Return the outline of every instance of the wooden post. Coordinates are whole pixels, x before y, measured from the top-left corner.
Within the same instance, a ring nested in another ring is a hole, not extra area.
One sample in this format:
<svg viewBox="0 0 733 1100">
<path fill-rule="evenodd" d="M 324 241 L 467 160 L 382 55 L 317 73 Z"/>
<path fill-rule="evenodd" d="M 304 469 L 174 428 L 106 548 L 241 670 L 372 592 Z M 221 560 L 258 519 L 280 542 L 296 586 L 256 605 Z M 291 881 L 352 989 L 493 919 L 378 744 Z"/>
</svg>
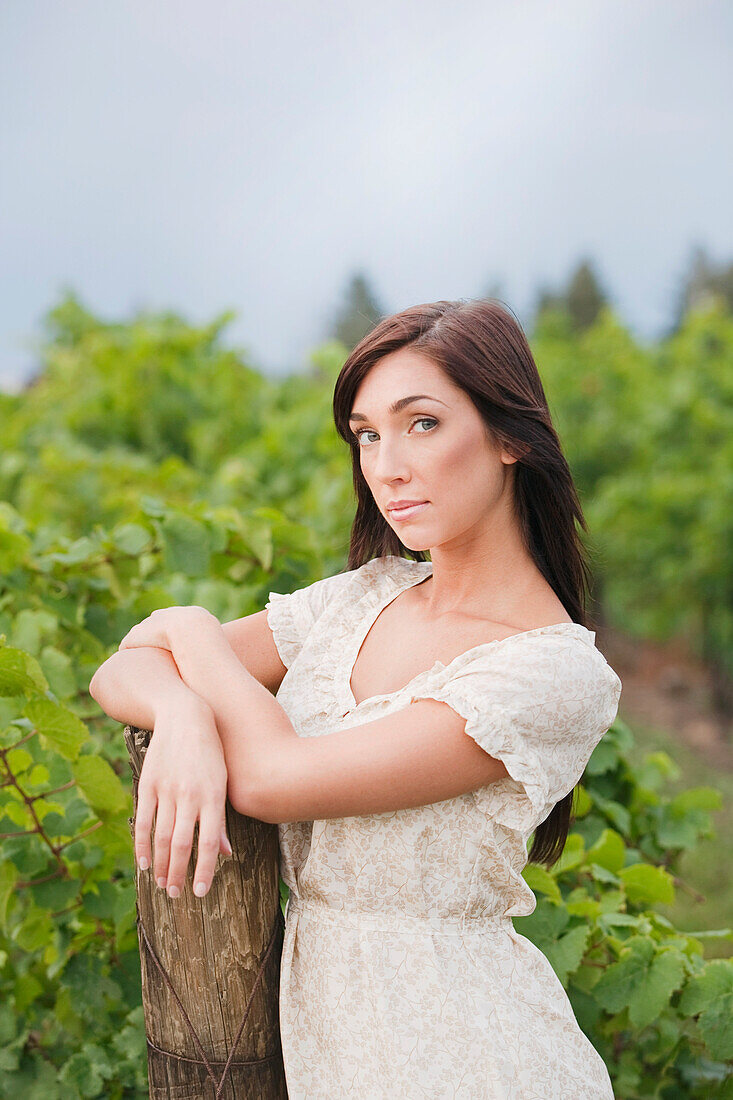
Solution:
<svg viewBox="0 0 733 1100">
<path fill-rule="evenodd" d="M 142 993 L 148 1054 L 149 1092 L 151 1100 L 286 1100 L 287 1094 L 279 1030 L 279 977 L 284 925 L 279 892 L 279 859 L 277 826 L 237 814 L 227 802 L 226 821 L 234 856 L 220 860 L 208 893 L 201 899 L 193 894 L 192 879 L 197 857 L 198 822 L 194 831 L 192 855 L 181 895 L 173 900 L 154 881 L 153 868 L 141 872 L 135 864 L 137 891 L 137 926 L 141 959 Z M 133 774 L 133 818 L 129 821 L 133 838 L 139 776 L 152 732 L 127 725 L 124 732 Z"/>
</svg>

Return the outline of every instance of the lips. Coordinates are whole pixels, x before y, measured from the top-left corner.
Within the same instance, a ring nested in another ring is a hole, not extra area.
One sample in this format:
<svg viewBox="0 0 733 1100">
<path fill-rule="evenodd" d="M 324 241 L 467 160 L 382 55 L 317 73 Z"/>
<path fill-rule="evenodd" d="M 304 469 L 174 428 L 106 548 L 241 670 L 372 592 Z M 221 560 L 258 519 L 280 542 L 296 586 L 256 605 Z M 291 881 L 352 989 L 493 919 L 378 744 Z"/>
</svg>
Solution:
<svg viewBox="0 0 733 1100">
<path fill-rule="evenodd" d="M 400 500 L 387 506 L 387 510 L 390 511 L 397 510 L 406 507 L 410 507 L 426 503 L 428 501 L 420 500 Z"/>
<path fill-rule="evenodd" d="M 392 519 L 397 522 L 408 522 L 413 516 L 417 516 L 423 513 L 424 509 L 429 506 L 429 502 L 425 501 L 416 504 L 400 507 L 393 507 L 388 510 Z"/>
</svg>

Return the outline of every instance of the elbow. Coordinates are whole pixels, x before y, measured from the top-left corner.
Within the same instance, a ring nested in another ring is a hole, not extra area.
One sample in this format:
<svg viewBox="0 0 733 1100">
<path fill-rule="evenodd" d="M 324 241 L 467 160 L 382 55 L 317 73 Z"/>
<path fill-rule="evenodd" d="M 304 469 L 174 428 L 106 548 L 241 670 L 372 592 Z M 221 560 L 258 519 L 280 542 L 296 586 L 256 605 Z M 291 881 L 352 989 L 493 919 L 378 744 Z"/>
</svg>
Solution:
<svg viewBox="0 0 733 1100">
<path fill-rule="evenodd" d="M 100 703 L 99 696 L 100 681 L 99 676 L 101 668 L 96 671 L 88 685 L 88 693 L 96 702 Z"/>
<path fill-rule="evenodd" d="M 262 786 L 257 784 L 245 784 L 240 780 L 235 782 L 230 775 L 227 790 L 227 797 L 230 804 L 235 811 L 242 816 L 273 824 L 269 813 L 268 801 L 264 796 Z"/>
<path fill-rule="evenodd" d="M 242 815 L 271 824 L 278 824 L 293 820 L 301 820 L 296 816 L 287 816 L 287 812 L 292 809 L 294 783 L 287 778 L 299 766 L 292 754 L 300 744 L 295 737 L 284 756 L 273 749 L 268 752 L 266 761 L 258 760 L 256 753 L 245 767 L 229 768 L 228 795 L 231 805 Z"/>
<path fill-rule="evenodd" d="M 103 673 L 112 658 L 110 657 L 103 662 L 95 672 L 90 681 L 88 687 L 88 692 L 95 701 L 100 702 L 101 687 L 103 678 Z"/>
<path fill-rule="evenodd" d="M 105 694 L 104 686 L 98 677 L 98 672 L 89 683 L 88 692 L 98 705 L 102 711 L 110 717 L 115 718 L 115 707 L 114 702 L 111 696 Z"/>
<path fill-rule="evenodd" d="M 89 683 L 88 690 L 89 695 L 94 699 L 103 710 L 108 713 L 107 707 L 114 704 L 109 691 L 110 684 L 105 682 L 106 677 L 103 675 L 104 665 L 102 665 L 95 673 Z"/>
<path fill-rule="evenodd" d="M 107 716 L 125 724 L 130 723 L 126 713 L 127 708 L 123 707 L 118 688 L 114 681 L 107 674 L 110 670 L 105 671 L 105 665 L 101 665 L 89 682 L 88 690 L 89 694 Z"/>
</svg>

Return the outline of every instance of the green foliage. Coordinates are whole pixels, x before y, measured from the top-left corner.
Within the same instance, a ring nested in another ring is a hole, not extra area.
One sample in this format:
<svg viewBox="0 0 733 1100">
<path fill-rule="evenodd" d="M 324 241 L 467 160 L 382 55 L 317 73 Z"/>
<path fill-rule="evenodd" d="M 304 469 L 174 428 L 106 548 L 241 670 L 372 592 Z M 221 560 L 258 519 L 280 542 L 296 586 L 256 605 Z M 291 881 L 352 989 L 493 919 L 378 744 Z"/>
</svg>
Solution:
<svg viewBox="0 0 733 1100">
<path fill-rule="evenodd" d="M 144 1032 L 140 1003 L 140 979 L 135 920 L 135 888 L 129 877 L 131 795 L 70 704 L 54 694 L 44 672 L 40 637 L 35 638 L 35 654 L 10 645 L 5 634 L 0 636 L 0 908 L 0 1094 L 65 1098 L 140 1095 L 145 1085 Z M 5 592 L 5 614 L 23 629 L 23 610 L 8 616 L 9 592 Z M 61 677 L 67 696 L 76 694 L 76 685 Z M 49 615 L 44 629 L 55 634 L 59 627 Z"/>
<path fill-rule="evenodd" d="M 76 538 L 32 528 L 9 503 L 0 504 L 0 544 L 6 547 L 6 569 L 0 584 L 0 999 L 0 1095 L 125 1098 L 147 1096 L 146 1056 L 135 907 L 129 769 L 121 728 L 105 716 L 88 694 L 89 680 L 129 628 L 159 606 L 201 603 L 225 621 L 261 608 L 270 590 L 297 587 L 329 567 L 314 553 L 314 535 L 272 508 L 253 508 L 246 519 L 232 508 L 209 508 L 204 502 L 169 509 L 161 500 L 143 495 L 140 507 L 107 531 L 100 525 Z M 286 542 L 290 551 L 273 564 L 273 545 Z"/>
<path fill-rule="evenodd" d="M 660 640 L 680 636 L 726 680 L 733 679 L 733 320 L 719 305 L 690 314 L 684 327 L 669 340 L 649 350 L 636 345 L 607 307 L 595 325 L 576 340 L 550 314 L 539 328 L 533 346 L 555 422 L 580 492 L 589 526 L 598 584 L 609 619 L 624 630 Z"/>
<path fill-rule="evenodd" d="M 537 908 L 530 917 L 514 918 L 515 928 L 544 952 L 569 994 L 576 1016 L 609 1067 L 618 1097 L 713 1097 L 726 1075 L 726 1064 L 733 1056 L 733 1032 L 725 1015 L 730 1005 L 733 959 L 704 960 L 705 942 L 733 939 L 733 930 L 681 932 L 654 908 L 671 903 L 682 882 L 677 871 L 680 857 L 711 834 L 711 813 L 722 806 L 720 791 L 709 787 L 691 788 L 672 798 L 662 791 L 675 774 L 674 762 L 664 753 L 648 754 L 641 768 L 631 766 L 628 755 L 634 746 L 631 730 L 619 718 L 590 758 L 585 784 L 577 789 L 574 823 L 563 855 L 551 870 L 529 864 L 523 875 L 538 897 Z"/>
<path fill-rule="evenodd" d="M 0 1024 L 0 1096 L 142 1098 L 148 1094 L 136 919 L 129 766 L 121 728 L 103 714 L 88 694 L 89 679 L 131 627 L 160 606 L 199 604 L 224 621 L 260 610 L 271 590 L 288 591 L 343 567 L 354 504 L 347 456 L 331 421 L 331 393 L 346 350 L 336 342 L 317 350 L 311 373 L 271 384 L 218 344 L 225 318 L 195 329 L 174 316 L 137 318 L 127 325 L 101 323 L 72 298 L 52 313 L 44 370 L 24 396 L 0 399 Z M 731 940 L 731 930 L 681 932 L 659 912 L 681 886 L 679 859 L 713 834 L 710 815 L 720 807 L 720 793 L 707 786 L 665 795 L 675 764 L 660 752 L 631 767 L 632 733 L 619 719 L 594 752 L 576 802 L 576 818 L 562 858 L 550 871 L 531 864 L 524 876 L 538 896 L 537 910 L 514 925 L 546 954 L 568 992 L 579 1021 L 610 1068 L 618 1097 L 706 1100 L 722 1095 L 732 1044 L 733 961 L 705 958 L 705 946 Z M 730 489 L 730 319 L 697 314 L 665 349 L 639 350 L 606 310 L 579 338 L 550 312 L 534 346 L 555 418 L 590 516 L 606 613 L 642 632 L 685 631 L 693 642 L 730 652 L 730 508 L 721 503 Z"/>
</svg>

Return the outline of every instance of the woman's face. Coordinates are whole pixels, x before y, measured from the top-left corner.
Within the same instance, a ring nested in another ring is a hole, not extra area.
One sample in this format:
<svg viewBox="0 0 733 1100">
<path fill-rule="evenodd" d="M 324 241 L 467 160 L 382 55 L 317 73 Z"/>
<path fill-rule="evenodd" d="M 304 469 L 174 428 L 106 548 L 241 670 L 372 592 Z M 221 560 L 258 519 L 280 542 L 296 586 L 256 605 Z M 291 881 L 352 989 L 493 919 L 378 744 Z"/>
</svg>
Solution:
<svg viewBox="0 0 733 1100">
<path fill-rule="evenodd" d="M 497 520 L 497 510 L 511 505 L 512 481 L 510 466 L 516 460 L 488 437 L 484 421 L 467 393 L 454 384 L 432 360 L 409 347 L 388 354 L 373 366 L 356 391 L 349 422 L 352 433 L 358 434 L 361 469 L 379 510 L 409 550 L 427 550 L 448 544 L 459 545 L 467 539 L 489 535 Z M 423 506 L 401 513 L 389 507 L 399 500 L 419 501 Z M 425 395 L 394 411 L 389 406 L 414 395 Z"/>
</svg>

